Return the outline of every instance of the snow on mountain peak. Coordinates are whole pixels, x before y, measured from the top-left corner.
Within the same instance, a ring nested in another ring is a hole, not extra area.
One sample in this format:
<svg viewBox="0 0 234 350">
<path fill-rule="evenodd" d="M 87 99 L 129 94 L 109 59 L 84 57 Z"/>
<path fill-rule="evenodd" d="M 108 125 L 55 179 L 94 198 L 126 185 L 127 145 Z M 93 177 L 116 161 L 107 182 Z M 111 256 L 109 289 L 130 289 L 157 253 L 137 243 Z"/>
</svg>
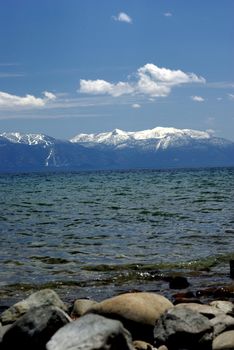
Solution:
<svg viewBox="0 0 234 350">
<path fill-rule="evenodd" d="M 70 140 L 71 142 L 76 143 L 100 143 L 117 145 L 117 144 L 121 143 L 129 138 L 129 132 L 126 132 L 119 129 L 115 129 L 111 132 L 100 133 L 92 134 L 79 134 Z"/>
<path fill-rule="evenodd" d="M 6 133 L 7 132 L 0 134 L 0 136 L 4 138 L 13 143 L 19 143 L 31 145 L 39 145 L 37 144 L 49 145 L 53 144 L 55 141 L 55 139 L 51 137 L 41 134 L 23 134 L 18 132 Z"/>
<path fill-rule="evenodd" d="M 164 128 L 166 127 L 156 127 L 156 128 L 148 130 L 141 131 L 134 133 L 134 138 L 137 139 L 150 139 L 148 138 L 157 139 L 161 139 L 167 137 L 181 137 L 202 138 L 209 138 L 210 136 L 207 132 L 194 130 L 186 129 L 178 129 L 170 127 Z"/>
<path fill-rule="evenodd" d="M 165 148 L 172 142 L 176 140 L 180 140 L 191 139 L 209 139 L 210 137 L 209 132 L 186 129 L 167 128 L 161 127 L 157 127 L 152 129 L 134 132 L 128 132 L 118 129 L 116 129 L 111 132 L 100 133 L 92 134 L 79 134 L 70 140 L 70 141 L 74 143 L 91 144 L 102 144 L 118 146 L 118 145 L 140 141 L 149 140 L 155 140 L 157 149 L 160 145 L 160 147 Z"/>
</svg>

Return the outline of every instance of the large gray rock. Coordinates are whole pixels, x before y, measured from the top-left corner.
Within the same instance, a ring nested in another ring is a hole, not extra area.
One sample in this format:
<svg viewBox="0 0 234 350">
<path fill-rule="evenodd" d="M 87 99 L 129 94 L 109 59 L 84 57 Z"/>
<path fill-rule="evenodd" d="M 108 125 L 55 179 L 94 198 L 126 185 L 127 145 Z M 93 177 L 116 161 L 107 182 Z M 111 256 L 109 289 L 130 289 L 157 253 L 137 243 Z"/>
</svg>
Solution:
<svg viewBox="0 0 234 350">
<path fill-rule="evenodd" d="M 27 299 L 22 300 L 3 312 L 0 316 L 0 320 L 4 326 L 4 324 L 14 323 L 12 322 L 14 322 L 33 307 L 48 306 L 56 306 L 60 308 L 61 309 L 66 311 L 67 309 L 65 305 L 54 291 L 49 289 L 45 289 L 40 291 L 39 291 L 30 295 Z"/>
<path fill-rule="evenodd" d="M 70 317 L 62 310 L 54 306 L 48 306 L 46 307 L 32 308 L 12 325 L 3 336 L 2 343 L 2 349 L 7 350 L 11 350 L 15 348 L 18 348 L 26 350 L 41 350 L 45 349 L 45 345 L 55 332 L 66 324 L 71 321 Z"/>
<path fill-rule="evenodd" d="M 119 320 L 123 323 L 124 327 L 130 331 L 134 340 L 140 339 L 150 343 L 153 341 L 153 330 L 156 320 L 167 310 L 173 307 L 173 305 L 167 298 L 155 293 L 140 293 L 126 293 L 103 301 L 91 307 L 88 312 L 95 313 L 110 318 Z"/>
<path fill-rule="evenodd" d="M 211 348 L 213 328 L 208 318 L 207 318 L 196 311 L 191 310 L 187 308 L 173 308 L 160 317 L 160 319 L 156 323 L 154 331 L 154 335 L 156 343 L 156 346 L 160 345 L 164 345 L 168 346 L 170 350 L 173 349 L 203 349 L 207 350 Z"/>
<path fill-rule="evenodd" d="M 214 329 L 214 337 L 218 336 L 221 333 L 225 331 L 232 330 L 234 330 L 234 318 L 230 316 L 225 314 L 221 314 L 211 320 L 210 321 Z"/>
<path fill-rule="evenodd" d="M 89 314 L 84 316 L 77 320 L 65 326 L 55 333 L 46 346 L 47 350 L 119 350 L 134 350 L 130 334 L 119 321 L 108 319 L 98 315 Z"/>
<path fill-rule="evenodd" d="M 234 348 L 234 330 L 232 330 L 220 334 L 219 336 L 215 338 L 212 345 L 212 349 L 215 350 L 233 350 Z"/>
<path fill-rule="evenodd" d="M 210 319 L 223 313 L 221 310 L 215 307 L 213 307 L 209 305 L 200 304 L 196 303 L 181 303 L 177 305 L 176 304 L 175 308 L 187 308 L 193 311 L 196 311 Z"/>
</svg>

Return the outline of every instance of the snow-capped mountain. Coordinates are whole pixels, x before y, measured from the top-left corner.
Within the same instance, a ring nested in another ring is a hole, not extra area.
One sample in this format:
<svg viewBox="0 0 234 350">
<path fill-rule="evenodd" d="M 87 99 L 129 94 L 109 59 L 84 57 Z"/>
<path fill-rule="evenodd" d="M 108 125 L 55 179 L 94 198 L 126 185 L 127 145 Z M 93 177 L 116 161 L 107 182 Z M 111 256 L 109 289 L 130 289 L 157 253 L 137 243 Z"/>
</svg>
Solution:
<svg viewBox="0 0 234 350">
<path fill-rule="evenodd" d="M 147 130 L 134 132 L 116 129 L 111 132 L 100 133 L 96 134 L 79 134 L 68 141 L 63 141 L 41 134 L 22 134 L 17 132 L 0 134 L 0 172 L 45 171 L 67 171 L 113 169 L 132 169 L 149 168 L 153 169 L 191 167 L 209 167 L 234 166 L 234 143 L 225 139 L 214 137 L 207 132 L 187 129 L 181 129 L 157 127 L 151 130 Z"/>
<path fill-rule="evenodd" d="M 24 134 L 17 132 L 13 133 L 4 133 L 0 134 L 1 139 L 5 139 L 11 142 L 15 143 L 19 143 L 31 145 L 39 145 L 39 144 L 48 146 L 54 144 L 58 142 L 55 138 L 41 134 Z"/>
<path fill-rule="evenodd" d="M 128 132 L 118 129 L 116 129 L 111 132 L 92 134 L 79 134 L 70 140 L 71 142 L 80 144 L 86 147 L 92 147 L 100 145 L 112 146 L 116 148 L 139 147 L 147 149 L 151 148 L 156 150 L 187 145 L 193 142 L 193 141 L 210 142 L 218 144 L 225 144 L 229 141 L 219 138 L 214 138 L 207 132 L 188 129 L 165 128 L 161 127 L 157 127 L 153 129 L 134 132 Z"/>
<path fill-rule="evenodd" d="M 153 139 L 159 141 L 163 139 L 174 138 L 182 138 L 203 139 L 207 139 L 211 136 L 206 132 L 187 129 L 165 128 L 161 127 L 157 127 L 153 129 L 134 132 L 128 132 L 118 129 L 116 129 L 111 132 L 92 134 L 79 134 L 70 140 L 72 142 L 87 143 L 102 143 L 112 145 L 117 145 L 128 142 L 135 141 Z"/>
</svg>

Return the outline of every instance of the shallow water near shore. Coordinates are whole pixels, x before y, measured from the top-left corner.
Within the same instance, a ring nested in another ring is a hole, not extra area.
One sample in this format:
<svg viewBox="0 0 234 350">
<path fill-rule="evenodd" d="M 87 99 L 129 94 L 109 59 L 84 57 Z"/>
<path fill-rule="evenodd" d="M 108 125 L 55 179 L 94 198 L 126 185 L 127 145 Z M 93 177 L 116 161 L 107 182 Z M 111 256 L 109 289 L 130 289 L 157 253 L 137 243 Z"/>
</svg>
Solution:
<svg viewBox="0 0 234 350">
<path fill-rule="evenodd" d="M 211 286 L 217 286 L 232 282 L 229 275 L 229 260 L 234 259 L 234 168 L 156 171 L 151 170 L 139 171 L 92 172 L 52 174 L 22 174 L 0 175 L 0 232 L 1 236 L 0 277 L 0 305 L 7 305 L 18 300 L 33 291 L 47 287 L 53 288 L 66 300 L 82 297 L 91 297 L 99 300 L 127 290 L 143 290 L 160 292 L 170 297 L 173 292 L 168 287 L 168 276 L 174 273 L 179 273 L 188 278 L 190 285 L 194 290 Z"/>
</svg>

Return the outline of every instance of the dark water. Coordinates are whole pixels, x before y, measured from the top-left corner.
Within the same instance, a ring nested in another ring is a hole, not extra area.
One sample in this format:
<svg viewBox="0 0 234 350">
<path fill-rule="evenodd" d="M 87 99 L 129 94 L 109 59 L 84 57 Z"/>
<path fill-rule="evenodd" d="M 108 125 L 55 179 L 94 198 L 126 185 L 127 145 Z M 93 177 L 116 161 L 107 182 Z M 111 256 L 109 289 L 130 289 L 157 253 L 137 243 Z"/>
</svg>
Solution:
<svg viewBox="0 0 234 350">
<path fill-rule="evenodd" d="M 160 292 L 169 296 L 173 292 L 168 289 L 167 277 L 173 273 L 180 273 L 188 278 L 192 289 L 232 282 L 229 276 L 229 260 L 234 258 L 234 169 L 224 169 L 163 171 L 98 172 L 88 173 L 0 175 L 0 232 L 1 236 L 0 277 L 0 304 L 8 303 L 40 288 L 48 287 L 53 288 L 66 300 L 86 296 L 101 299 L 128 290 L 135 289 Z"/>
</svg>

